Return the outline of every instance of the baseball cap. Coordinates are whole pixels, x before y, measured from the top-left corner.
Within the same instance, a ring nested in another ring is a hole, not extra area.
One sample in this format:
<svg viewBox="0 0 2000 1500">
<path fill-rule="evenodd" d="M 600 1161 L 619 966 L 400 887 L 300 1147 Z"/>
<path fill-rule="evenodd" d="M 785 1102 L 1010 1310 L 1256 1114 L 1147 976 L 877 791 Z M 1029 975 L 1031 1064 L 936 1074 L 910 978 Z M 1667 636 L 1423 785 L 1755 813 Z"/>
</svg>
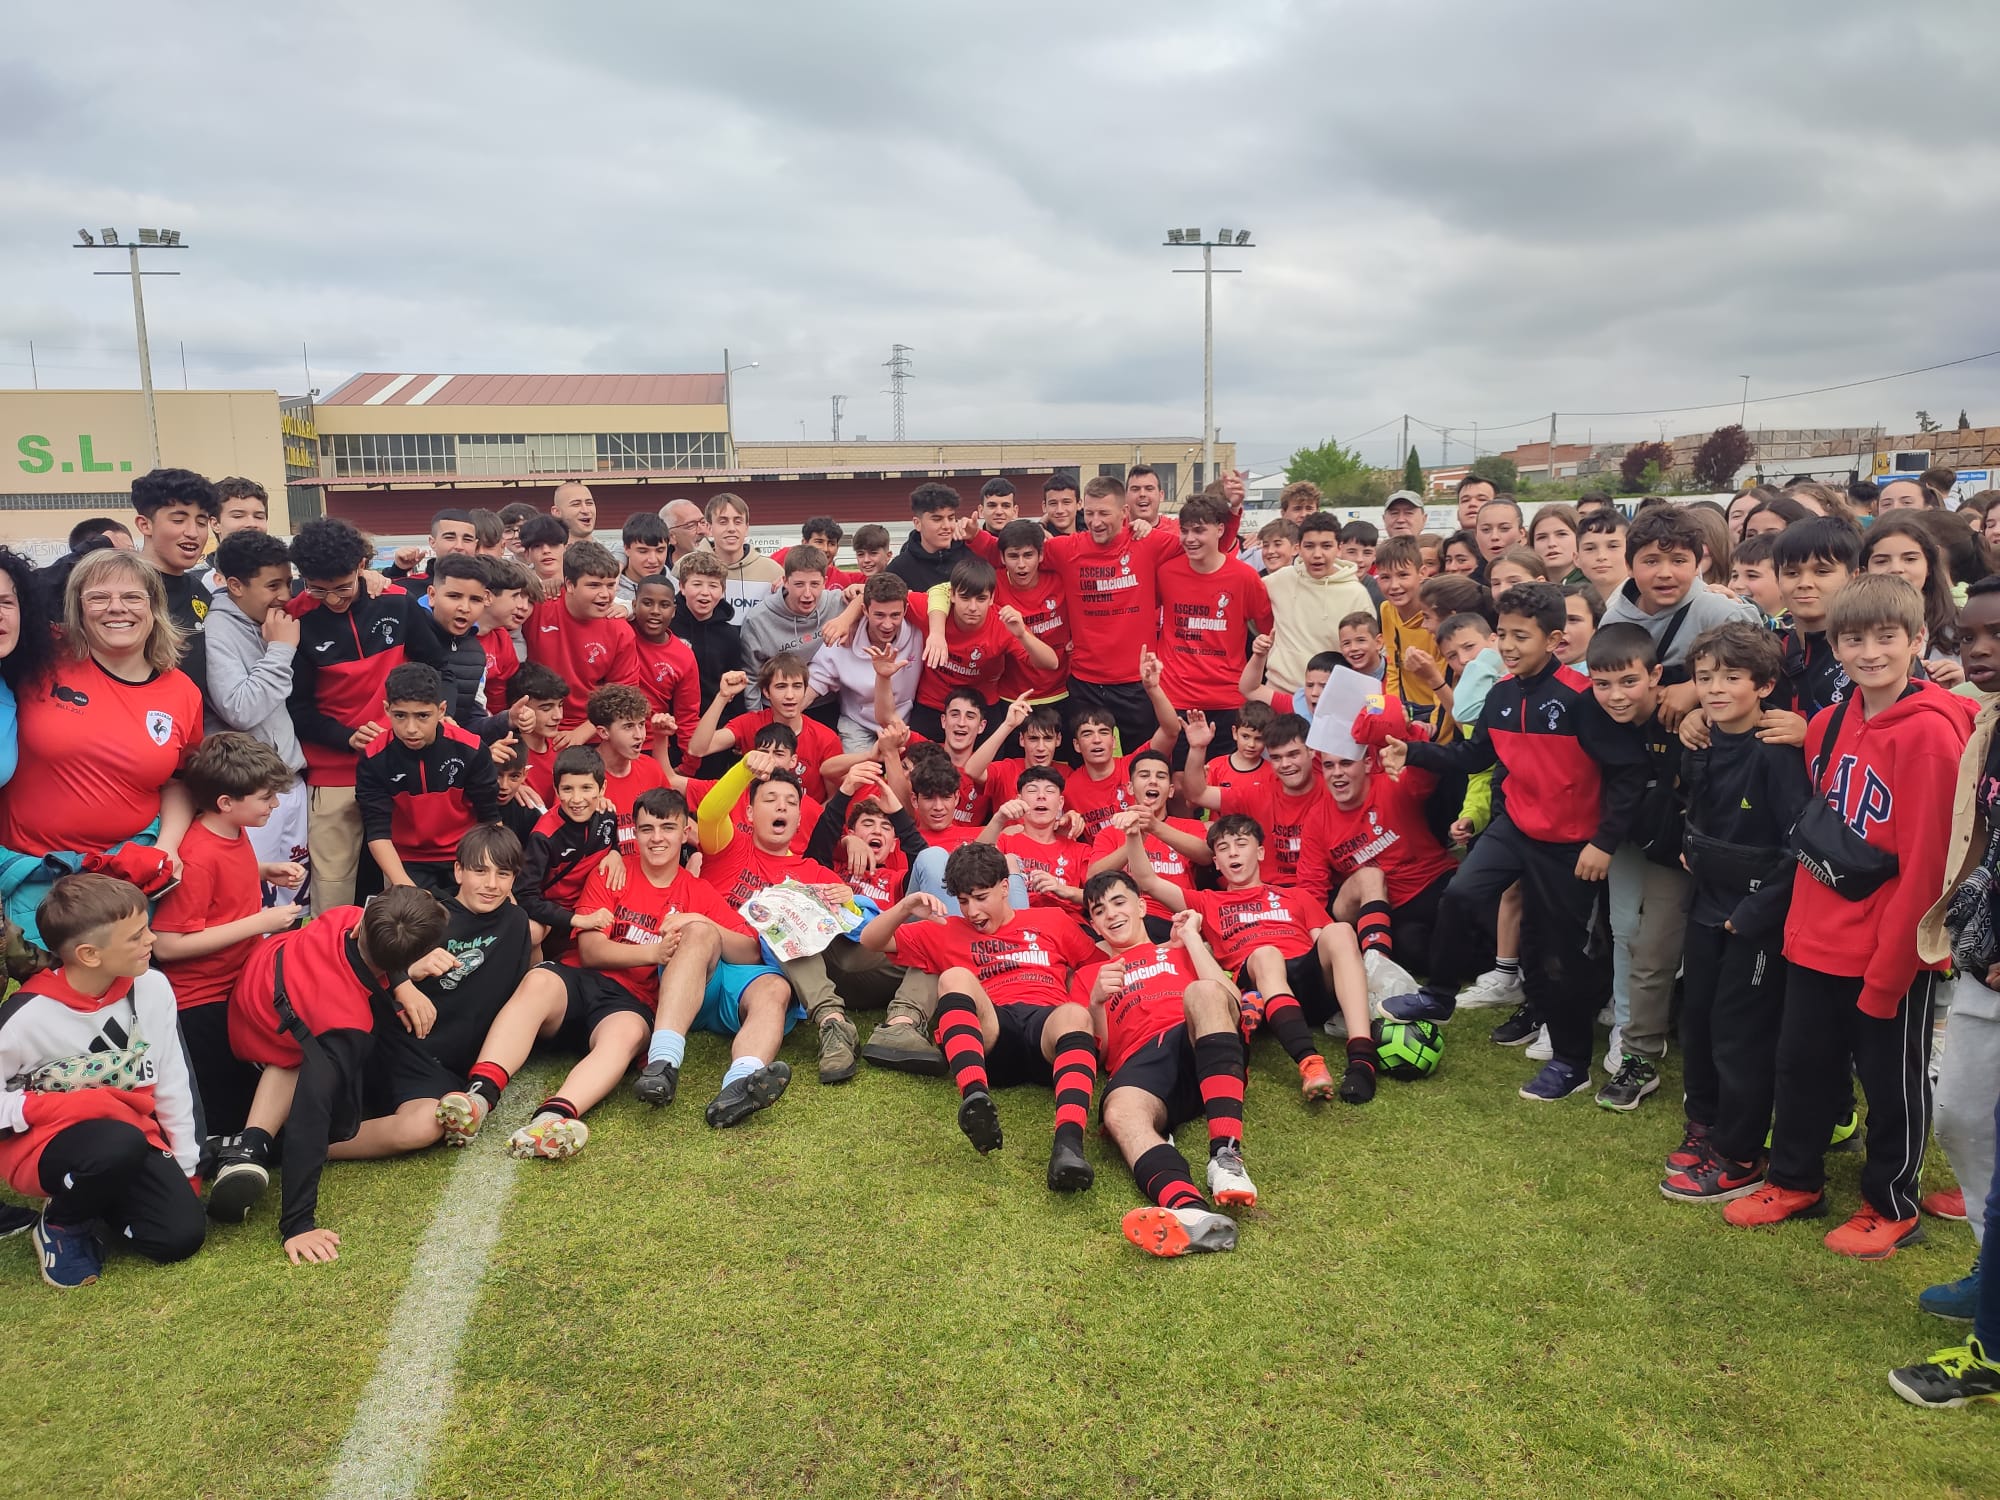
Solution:
<svg viewBox="0 0 2000 1500">
<path fill-rule="evenodd" d="M 1405 504 L 1420 510 L 1424 508 L 1424 502 L 1418 494 L 1407 489 L 1403 489 L 1390 494 L 1384 504 L 1384 511 Z"/>
</svg>

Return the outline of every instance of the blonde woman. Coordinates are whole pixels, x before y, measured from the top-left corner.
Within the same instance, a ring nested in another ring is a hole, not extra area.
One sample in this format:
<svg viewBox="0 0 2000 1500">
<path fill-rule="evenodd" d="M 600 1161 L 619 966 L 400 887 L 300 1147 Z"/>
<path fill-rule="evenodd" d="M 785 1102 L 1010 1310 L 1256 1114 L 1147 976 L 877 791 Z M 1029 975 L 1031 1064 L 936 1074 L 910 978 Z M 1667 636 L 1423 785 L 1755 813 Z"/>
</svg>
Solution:
<svg viewBox="0 0 2000 1500">
<path fill-rule="evenodd" d="M 0 847 L 33 856 L 59 851 L 97 854 L 157 827 L 156 847 L 173 855 L 192 818 L 190 798 L 174 776 L 202 738 L 202 699 L 194 682 L 177 668 L 184 636 L 171 618 L 160 573 L 133 551 L 105 550 L 84 555 L 69 576 L 55 660 L 40 681 L 22 684 L 18 710 L 19 765 L 13 780 L 0 790 Z"/>
</svg>

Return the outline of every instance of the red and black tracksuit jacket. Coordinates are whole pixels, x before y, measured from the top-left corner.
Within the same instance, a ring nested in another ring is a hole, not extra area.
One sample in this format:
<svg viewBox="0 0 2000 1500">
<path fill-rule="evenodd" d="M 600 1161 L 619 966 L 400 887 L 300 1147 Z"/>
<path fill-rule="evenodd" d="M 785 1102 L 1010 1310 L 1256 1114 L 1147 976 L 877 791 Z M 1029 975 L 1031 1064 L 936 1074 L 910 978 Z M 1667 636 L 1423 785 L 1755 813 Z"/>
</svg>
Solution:
<svg viewBox="0 0 2000 1500">
<path fill-rule="evenodd" d="M 390 731 L 379 736 L 361 756 L 356 775 L 356 797 L 366 841 L 389 839 L 403 861 L 442 862 L 453 860 L 460 840 L 477 825 L 499 821 L 498 775 L 489 752 L 475 734 L 454 725 L 442 725 L 434 741 L 421 750 L 410 750 Z"/>
<path fill-rule="evenodd" d="M 442 667 L 435 631 L 412 595 L 389 591 L 377 597 L 360 596 L 345 613 L 318 604 L 300 615 L 301 637 L 294 659 L 289 711 L 306 760 L 306 779 L 311 785 L 355 786 L 358 754 L 350 744 L 351 735 L 370 721 L 386 724 L 383 689 L 389 672 L 407 659 Z"/>
<path fill-rule="evenodd" d="M 595 813 L 583 823 L 572 820 L 559 807 L 550 809 L 538 820 L 525 846 L 523 865 L 516 885 L 515 898 L 525 914 L 559 934 L 567 934 L 589 877 L 606 853 L 618 846 L 618 814 L 610 811 Z"/>
<path fill-rule="evenodd" d="M 1506 675 L 1490 690 L 1471 737 L 1451 743 L 1410 742 L 1407 762 L 1423 770 L 1472 774 L 1498 765 L 1493 779 L 1496 801 L 1504 794 L 1504 814 L 1527 838 L 1542 843 L 1573 844 L 1597 842 L 1607 776 L 1614 781 L 1614 800 L 1627 805 L 1634 800 L 1631 780 L 1636 777 L 1642 792 L 1645 764 L 1636 763 L 1632 740 L 1597 705 L 1586 676 L 1551 659 L 1541 672 L 1527 678 Z M 1598 847 L 1614 853 L 1615 843 Z"/>
</svg>

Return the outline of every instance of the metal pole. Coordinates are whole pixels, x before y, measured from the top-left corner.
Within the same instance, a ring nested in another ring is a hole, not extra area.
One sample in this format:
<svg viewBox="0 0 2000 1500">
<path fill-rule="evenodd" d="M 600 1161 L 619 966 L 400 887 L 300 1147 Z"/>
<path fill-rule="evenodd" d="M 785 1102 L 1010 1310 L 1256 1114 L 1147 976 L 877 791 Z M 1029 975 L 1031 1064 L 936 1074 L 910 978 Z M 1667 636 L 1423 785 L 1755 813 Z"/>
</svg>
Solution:
<svg viewBox="0 0 2000 1500">
<path fill-rule="evenodd" d="M 1739 427 L 1744 425 L 1747 418 L 1747 395 L 1751 377 L 1746 373 L 1742 378 L 1744 382 L 1744 388 L 1739 413 Z"/>
<path fill-rule="evenodd" d="M 134 244 L 129 249 L 130 272 L 132 284 L 139 363 L 149 434 L 150 468 L 160 468 L 160 451 L 154 393 L 144 309 L 138 245 Z"/>
<path fill-rule="evenodd" d="M 1548 447 L 1547 478 L 1552 483 L 1556 477 L 1555 470 L 1556 421 L 1557 413 L 1551 413 Z"/>
<path fill-rule="evenodd" d="M 1406 461 L 1409 450 L 1409 415 L 1405 413 L 1402 420 L 1402 437 L 1396 466 L 1399 470 Z"/>
<path fill-rule="evenodd" d="M 734 469 L 733 450 L 733 409 L 730 367 L 730 350 L 725 346 L 723 363 L 725 378 L 725 467 Z"/>
<path fill-rule="evenodd" d="M 35 389 L 39 390 L 38 368 L 33 340 L 28 343 L 31 360 L 31 378 Z"/>
<path fill-rule="evenodd" d="M 1213 395 L 1212 245 L 1203 243 L 1204 304 L 1204 407 L 1203 430 L 1203 484 L 1215 480 Z"/>
</svg>

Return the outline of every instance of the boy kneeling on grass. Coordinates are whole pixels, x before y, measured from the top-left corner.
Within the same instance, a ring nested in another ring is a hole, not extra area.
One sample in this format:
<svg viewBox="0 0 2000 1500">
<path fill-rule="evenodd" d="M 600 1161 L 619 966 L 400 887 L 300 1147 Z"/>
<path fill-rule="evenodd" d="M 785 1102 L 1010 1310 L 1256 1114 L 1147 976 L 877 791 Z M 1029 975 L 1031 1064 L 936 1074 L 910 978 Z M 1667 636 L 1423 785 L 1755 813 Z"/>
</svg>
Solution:
<svg viewBox="0 0 2000 1500">
<path fill-rule="evenodd" d="M 494 1022 L 466 1088 L 441 1097 L 436 1113 L 449 1145 L 468 1145 L 536 1044 L 584 1054 L 526 1125 L 509 1137 L 508 1152 L 518 1158 L 564 1159 L 583 1149 L 590 1133 L 581 1116 L 611 1092 L 636 1057 L 648 1054 L 634 1093 L 644 1102 L 661 1107 L 674 1099 L 688 1029 L 704 1029 L 735 1038 L 734 1059 L 705 1115 L 711 1127 L 728 1127 L 777 1101 L 790 1079 L 789 1065 L 774 1060 L 785 1031 L 804 1013 L 789 1008 L 790 990 L 782 973 L 763 964 L 756 937 L 712 888 L 680 867 L 688 809 L 680 792 L 658 787 L 641 794 L 634 806 L 635 863 L 614 891 L 603 868 L 592 874 L 577 905 L 580 916 L 603 916 L 603 924 L 578 929 L 576 950 L 530 971 Z"/>
<path fill-rule="evenodd" d="M 196 1177 L 200 1149 L 192 1074 L 179 1037 L 173 988 L 148 966 L 153 943 L 145 897 L 137 887 L 106 874 L 67 875 L 53 885 L 36 910 L 40 932 L 61 966 L 31 976 L 0 1012 L 0 1171 L 16 1192 L 48 1200 L 32 1230 L 42 1277 L 50 1286 L 69 1290 L 98 1280 L 108 1238 L 160 1263 L 184 1259 L 202 1247 L 205 1229 Z"/>
<path fill-rule="evenodd" d="M 1891 575 L 1864 575 L 1841 589 L 1827 613 L 1827 634 L 1855 693 L 1813 718 L 1805 747 L 1814 791 L 1791 837 L 1799 866 L 1785 927 L 1784 952 L 1791 965 L 1778 1044 L 1774 1120 L 1769 1167 L 1763 1187 L 1724 1208 L 1731 1225 L 1764 1225 L 1827 1214 L 1823 1153 L 1844 1108 L 1850 1076 L 1858 1079 L 1867 1102 L 1861 1209 L 1824 1237 L 1828 1249 L 1860 1259 L 1885 1259 L 1923 1234 L 1917 1206 L 1918 1178 L 1930 1129 L 1931 1091 L 1928 1068 L 1937 973 L 1947 965 L 1918 953 L 1918 924 L 1942 891 L 1959 757 L 1977 710 L 1972 701 L 1910 677 L 1924 641 L 1923 600 L 1907 582 Z"/>
<path fill-rule="evenodd" d="M 437 1141 L 436 1102 L 456 1082 L 417 1040 L 433 1023 L 435 1011 L 413 982 L 443 972 L 456 964 L 440 947 L 449 926 L 445 907 L 426 890 L 403 884 L 376 896 L 366 907 L 335 907 L 298 930 L 269 938 L 251 956 L 230 998 L 229 1035 L 236 1056 L 263 1069 L 243 1132 L 222 1144 L 208 1206 L 210 1216 L 225 1223 L 245 1220 L 267 1185 L 269 1165 L 279 1159 L 284 1179 L 279 1231 L 291 1262 L 337 1260 L 340 1236 L 315 1222 L 319 1176 L 328 1159 L 368 1159 L 420 1149 Z M 282 1157 L 273 1147 L 283 1129 Z"/>
</svg>

